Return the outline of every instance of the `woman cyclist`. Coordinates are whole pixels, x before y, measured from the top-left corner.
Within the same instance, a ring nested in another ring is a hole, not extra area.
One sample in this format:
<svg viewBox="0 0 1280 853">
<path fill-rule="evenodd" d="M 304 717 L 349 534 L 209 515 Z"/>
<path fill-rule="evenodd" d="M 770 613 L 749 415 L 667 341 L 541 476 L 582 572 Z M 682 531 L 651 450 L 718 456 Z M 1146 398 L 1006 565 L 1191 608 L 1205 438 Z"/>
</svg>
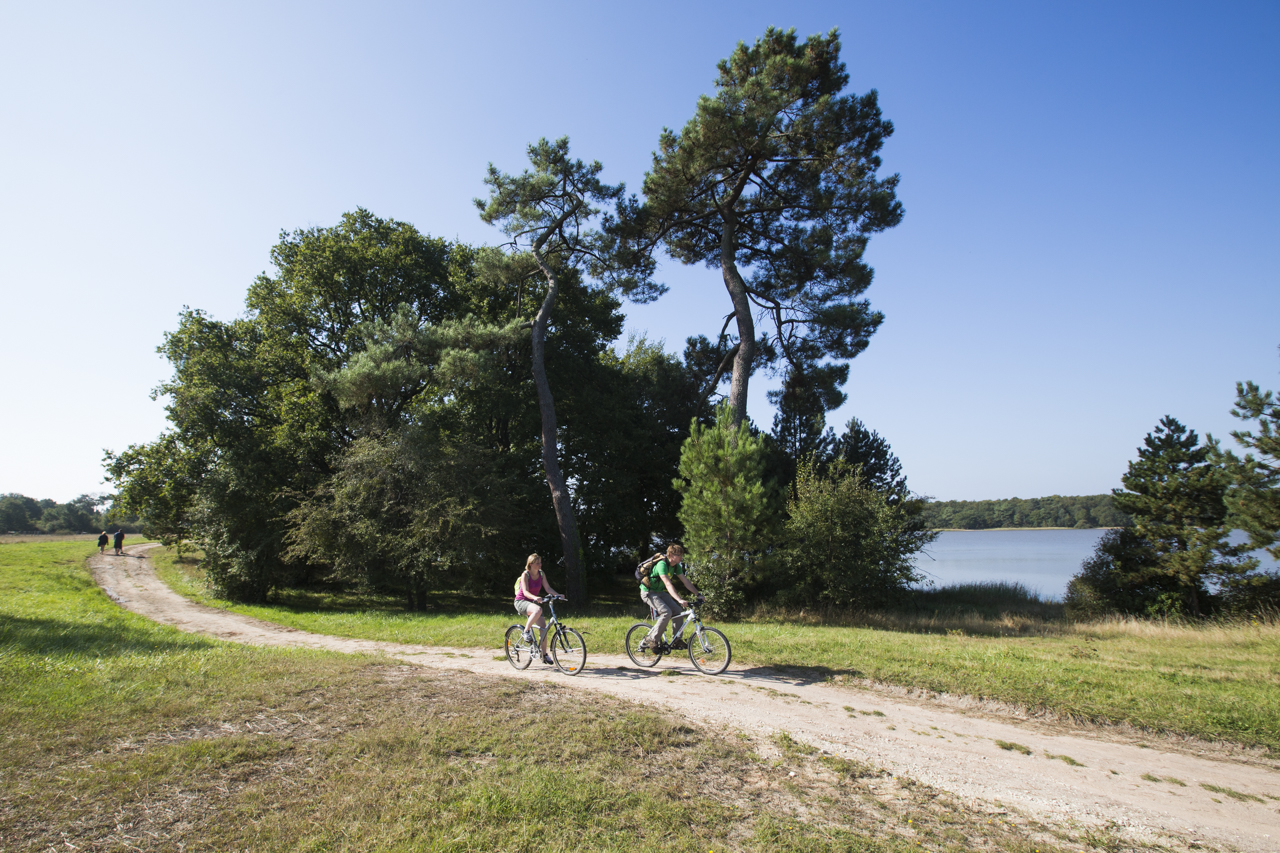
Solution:
<svg viewBox="0 0 1280 853">
<path fill-rule="evenodd" d="M 540 632 L 540 647 L 543 663 L 554 664 L 547 651 L 548 636 L 545 627 L 541 603 L 548 595 L 559 595 L 551 587 L 548 580 L 541 570 L 542 561 L 539 555 L 533 553 L 527 558 L 526 566 L 517 583 L 515 594 L 515 609 L 522 615 L 526 615 L 525 640 L 531 642 L 533 638 L 532 629 L 536 626 Z"/>
</svg>

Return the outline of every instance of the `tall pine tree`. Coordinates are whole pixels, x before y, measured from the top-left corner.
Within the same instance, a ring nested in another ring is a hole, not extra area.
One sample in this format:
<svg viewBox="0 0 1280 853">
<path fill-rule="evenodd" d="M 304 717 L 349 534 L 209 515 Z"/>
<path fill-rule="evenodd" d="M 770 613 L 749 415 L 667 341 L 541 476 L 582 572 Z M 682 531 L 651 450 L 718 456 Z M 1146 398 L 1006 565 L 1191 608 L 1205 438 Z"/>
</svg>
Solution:
<svg viewBox="0 0 1280 853">
<path fill-rule="evenodd" d="M 1195 616 L 1203 615 L 1207 579 L 1225 581 L 1245 574 L 1257 566 L 1257 561 L 1239 558 L 1243 548 L 1228 544 L 1227 510 L 1224 500 L 1229 481 L 1225 470 L 1211 461 L 1215 446 L 1211 443 L 1201 445 L 1197 434 L 1169 415 L 1147 437 L 1122 479 L 1124 489 L 1112 491 L 1116 507 L 1134 518 L 1134 531 L 1152 547 L 1156 564 L 1147 571 L 1167 576 L 1176 582 L 1188 613 Z"/>
<path fill-rule="evenodd" d="M 793 368 L 806 369 L 826 358 L 850 360 L 863 350 L 883 319 L 862 296 L 873 276 L 863 256 L 871 235 L 897 225 L 904 212 L 896 197 L 897 175 L 879 178 L 880 148 L 894 127 L 881 117 L 877 93 L 842 94 L 849 81 L 837 31 L 799 41 L 794 32 L 770 28 L 752 45 L 740 43 L 729 58 L 719 62 L 714 95 L 700 97 L 694 115 L 680 131 L 664 130 L 644 185 L 644 207 L 619 206 L 619 222 L 643 230 L 679 261 L 719 268 L 732 307 L 728 318 L 736 324 L 736 340 L 721 357 L 733 361 L 729 398 L 735 427 L 746 420 L 748 380 L 760 353 L 755 316 L 769 325 L 762 343 L 776 348 Z"/>
</svg>

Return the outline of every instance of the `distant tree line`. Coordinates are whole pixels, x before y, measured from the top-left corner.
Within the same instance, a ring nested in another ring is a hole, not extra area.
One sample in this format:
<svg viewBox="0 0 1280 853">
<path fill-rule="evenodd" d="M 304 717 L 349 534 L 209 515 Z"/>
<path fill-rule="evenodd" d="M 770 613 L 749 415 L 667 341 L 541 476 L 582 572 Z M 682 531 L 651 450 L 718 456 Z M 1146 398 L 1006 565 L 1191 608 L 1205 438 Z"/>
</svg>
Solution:
<svg viewBox="0 0 1280 853">
<path fill-rule="evenodd" d="M 1280 608 L 1280 571 L 1259 569 L 1260 561 L 1247 555 L 1250 550 L 1263 549 L 1280 560 L 1280 400 L 1251 382 L 1237 384 L 1237 402 L 1231 414 L 1252 427 L 1230 433 L 1247 450 L 1242 459 L 1209 435 L 1202 444 L 1198 435 L 1171 416 L 1165 416 L 1146 438 L 1122 479 L 1123 488 L 1112 492 L 1117 509 L 1129 515 L 1130 523 L 1103 536 L 1096 550 L 1069 584 L 1066 599 L 1068 611 L 1081 616 L 1120 613 L 1159 617 L 1249 613 Z M 1246 542 L 1231 542 L 1236 529 L 1249 534 Z"/>
<path fill-rule="evenodd" d="M 1054 496 L 1026 499 L 1017 498 L 977 501 L 931 501 L 925 504 L 922 515 L 925 524 L 934 529 L 977 530 L 1007 528 L 1070 528 L 1083 529 L 1125 526 L 1132 521 L 1128 515 L 1116 508 L 1111 494 L 1083 496 Z"/>
<path fill-rule="evenodd" d="M 873 273 L 862 257 L 871 234 L 898 224 L 897 176 L 880 177 L 879 149 L 894 128 L 880 116 L 875 92 L 850 96 L 837 33 L 800 40 L 772 28 L 719 64 L 714 95 L 703 97 L 682 132 L 664 130 L 640 199 L 599 180 L 601 165 L 572 158 L 567 139 L 530 144 L 528 169 L 513 175 L 490 166 L 478 213 L 509 239 L 500 246 L 474 246 L 427 236 L 410 225 L 357 209 L 334 226 L 284 233 L 270 255 L 274 269 L 251 284 L 242 318 L 225 321 L 188 309 L 160 348 L 174 372 L 156 391 L 167 399 L 168 430 L 156 440 L 105 456 L 121 504 L 166 539 L 199 543 L 209 584 L 232 599 L 261 600 L 277 589 L 324 580 L 395 593 L 414 611 L 439 590 L 507 591 L 530 550 L 563 559 L 564 586 L 575 599 L 662 543 L 684 540 L 692 572 L 718 612 L 731 613 L 759 600 L 865 605 L 889 601 L 915 579 L 910 556 L 931 538 L 889 443 L 854 419 L 840 436 L 826 426 L 826 413 L 844 402 L 849 360 L 864 350 L 883 318 L 863 298 Z M 664 352 L 661 343 L 634 338 L 618 353 L 624 301 L 650 302 L 666 290 L 653 279 L 659 249 L 680 262 L 717 267 L 729 294 L 728 314 L 707 319 L 718 334 L 690 338 L 681 357 Z M 747 382 L 757 369 L 784 376 L 771 433 L 746 419 Z"/>
<path fill-rule="evenodd" d="M 16 493 L 0 495 L 0 533 L 40 533 L 53 534 L 96 533 L 105 530 L 123 529 L 127 532 L 137 532 L 139 528 L 138 519 L 112 506 L 112 496 L 99 494 L 86 494 L 61 504 L 49 499 L 39 500 Z"/>
</svg>

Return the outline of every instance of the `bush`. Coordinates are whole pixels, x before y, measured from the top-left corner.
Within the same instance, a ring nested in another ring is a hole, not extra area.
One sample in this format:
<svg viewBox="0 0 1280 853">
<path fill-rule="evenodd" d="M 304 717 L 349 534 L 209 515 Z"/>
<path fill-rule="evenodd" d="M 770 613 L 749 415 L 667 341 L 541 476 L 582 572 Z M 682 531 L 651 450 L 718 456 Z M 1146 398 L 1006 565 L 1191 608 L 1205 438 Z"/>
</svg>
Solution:
<svg viewBox="0 0 1280 853">
<path fill-rule="evenodd" d="M 922 527 L 921 512 L 924 502 L 901 495 L 886 495 L 865 478 L 861 466 L 851 467 L 838 459 L 826 476 L 818 475 L 811 462 L 802 463 L 795 482 L 794 497 L 788 504 L 785 541 L 781 561 L 786 570 L 779 596 L 785 604 L 828 604 L 869 608 L 886 606 L 901 600 L 910 585 L 920 579 L 911 558 L 938 535 Z"/>
<path fill-rule="evenodd" d="M 673 484 L 683 497 L 679 518 L 685 529 L 690 576 L 708 598 L 708 613 L 722 618 L 739 612 L 767 569 L 766 552 L 778 528 L 780 509 L 776 485 L 765 478 L 768 451 L 763 437 L 753 435 L 745 422 L 734 428 L 730 407 L 721 405 L 715 424 L 704 428 L 695 419 L 681 453 L 680 476 Z"/>
<path fill-rule="evenodd" d="M 1159 555 L 1150 543 L 1132 528 L 1126 527 L 1109 531 L 1101 537 L 1093 555 L 1082 563 L 1081 571 L 1069 582 L 1064 601 L 1069 618 L 1089 619 L 1108 614 L 1119 613 L 1133 615 L 1162 616 L 1181 615 L 1185 610 L 1185 596 L 1177 578 L 1159 572 Z"/>
<path fill-rule="evenodd" d="M 445 587 L 473 592 L 495 591 L 511 581 L 522 561 L 522 523 L 514 479 L 502 476 L 493 456 L 468 445 L 443 445 L 423 430 L 408 428 L 384 436 L 359 438 L 334 458 L 335 473 L 328 482 L 289 514 L 288 557 L 306 563 L 331 565 L 338 577 L 364 588 L 403 594 L 409 611 L 426 609 L 429 594 Z"/>
<path fill-rule="evenodd" d="M 1249 615 L 1280 611 L 1280 571 L 1273 571 L 1258 572 L 1242 578 L 1233 578 L 1222 586 L 1219 597 L 1222 611 L 1235 616 Z"/>
</svg>

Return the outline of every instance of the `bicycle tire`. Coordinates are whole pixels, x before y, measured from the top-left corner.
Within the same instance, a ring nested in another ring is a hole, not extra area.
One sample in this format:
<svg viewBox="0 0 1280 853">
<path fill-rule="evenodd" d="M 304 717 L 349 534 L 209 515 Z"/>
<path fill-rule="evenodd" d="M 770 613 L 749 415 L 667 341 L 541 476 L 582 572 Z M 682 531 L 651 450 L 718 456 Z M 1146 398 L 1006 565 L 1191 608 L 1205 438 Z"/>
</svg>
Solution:
<svg viewBox="0 0 1280 853">
<path fill-rule="evenodd" d="M 533 659 L 533 651 L 525 642 L 523 636 L 523 626 L 517 625 L 511 625 L 506 632 L 504 644 L 507 658 L 510 664 L 517 670 L 523 670 L 529 667 Z"/>
<path fill-rule="evenodd" d="M 729 642 L 723 633 L 717 629 L 704 627 L 693 636 L 688 642 L 689 657 L 694 666 L 704 674 L 717 675 L 725 671 L 729 665 L 732 654 Z"/>
<path fill-rule="evenodd" d="M 550 653 L 556 667 L 563 673 L 567 675 L 577 675 L 584 669 L 587 653 L 585 641 L 580 633 L 574 629 L 564 626 L 560 626 L 552 638 L 550 645 Z"/>
<path fill-rule="evenodd" d="M 640 622 L 633 625 L 627 632 L 625 642 L 627 654 L 633 663 L 640 667 L 650 668 L 656 665 L 663 656 L 661 652 L 650 649 L 641 650 L 638 646 L 651 630 L 653 626 L 647 623 Z"/>
</svg>

